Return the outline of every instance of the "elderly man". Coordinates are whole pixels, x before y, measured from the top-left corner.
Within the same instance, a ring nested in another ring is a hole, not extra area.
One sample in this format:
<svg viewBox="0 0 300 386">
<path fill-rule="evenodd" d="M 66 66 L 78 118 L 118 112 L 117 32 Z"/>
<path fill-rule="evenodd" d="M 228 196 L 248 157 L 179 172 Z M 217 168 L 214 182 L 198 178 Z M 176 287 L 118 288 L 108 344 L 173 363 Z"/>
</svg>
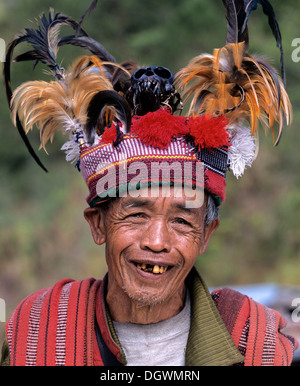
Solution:
<svg viewBox="0 0 300 386">
<path fill-rule="evenodd" d="M 133 198 L 129 196 L 112 201 L 107 209 L 86 209 L 85 216 L 90 225 L 93 237 L 97 245 L 106 242 L 106 255 L 108 268 L 106 301 L 122 351 L 123 358 L 129 365 L 184 365 L 186 361 L 186 350 L 191 321 L 191 301 L 187 282 L 196 280 L 198 286 L 207 294 L 197 274 L 192 269 L 199 254 L 203 254 L 211 235 L 218 226 L 219 220 L 215 219 L 207 224 L 207 207 L 206 202 L 201 208 L 191 209 L 186 208 L 184 198 L 175 198 L 171 192 L 171 197 L 147 198 Z M 214 335 L 218 349 L 202 346 L 202 356 L 208 350 L 205 355 L 208 362 L 229 364 L 242 360 L 237 350 L 222 339 L 222 345 Z M 214 326 L 207 336 L 214 334 L 215 328 L 221 321 L 216 312 L 205 311 L 208 321 L 203 321 L 209 329 Z M 195 360 L 193 351 L 187 362 Z M 211 298 L 208 307 L 215 308 Z"/>
<path fill-rule="evenodd" d="M 203 254 L 213 233 L 219 225 L 218 208 L 225 199 L 225 178 L 228 167 L 239 177 L 255 158 L 255 142 L 253 138 L 259 118 L 282 122 L 282 114 L 290 109 L 289 100 L 282 83 L 270 66 L 251 57 L 247 52 L 247 29 L 236 26 L 239 39 L 232 41 L 232 34 L 227 35 L 227 46 L 215 51 L 215 55 L 198 57 L 176 75 L 176 84 L 192 99 L 189 116 L 175 115 L 181 108 L 181 98 L 173 83 L 175 77 L 168 69 L 156 66 L 138 68 L 130 77 L 128 69 L 114 63 L 114 59 L 97 42 L 86 36 L 78 23 L 68 21 L 77 31 L 76 36 L 69 36 L 52 42 L 50 60 L 39 47 L 42 31 L 27 30 L 9 46 L 5 64 L 6 88 L 16 125 L 23 130 L 21 120 L 27 132 L 35 123 L 41 131 L 41 140 L 43 147 L 59 127 L 71 138 L 63 147 L 69 161 L 75 162 L 89 188 L 88 205 L 84 215 L 90 226 L 95 244 L 106 244 L 107 274 L 103 280 L 87 279 L 79 281 L 62 280 L 52 287 L 38 291 L 24 299 L 9 318 L 6 329 L 7 341 L 3 346 L 2 365 L 154 365 L 200 366 L 205 365 L 238 365 L 255 366 L 291 364 L 296 340 L 281 333 L 284 321 L 279 313 L 258 304 L 247 297 L 229 289 L 220 290 L 210 294 L 194 265 L 198 256 Z M 33 43 L 34 50 L 18 58 L 38 60 L 49 65 L 56 79 L 51 82 L 27 82 L 12 93 L 9 68 L 14 47 L 24 40 Z M 81 58 L 67 71 L 59 67 L 54 58 L 53 44 L 62 45 L 67 43 L 90 48 L 94 56 Z M 66 22 L 64 16 L 49 14 L 49 21 L 42 15 L 46 45 L 54 25 L 57 38 L 57 26 Z M 231 31 L 237 8 L 225 1 Z M 246 19 L 243 1 L 235 1 L 241 15 Z"/>
<path fill-rule="evenodd" d="M 187 209 L 185 197 L 175 197 L 173 188 L 169 197 L 128 197 L 113 199 L 106 206 L 85 209 L 85 217 L 90 225 L 94 241 L 100 245 L 106 242 L 106 254 L 108 273 L 103 281 L 85 280 L 79 282 L 63 281 L 48 289 L 37 292 L 29 297 L 18 307 L 9 323 L 8 334 L 10 349 L 3 347 L 3 365 L 13 361 L 17 364 L 30 365 L 174 365 L 209 365 L 222 366 L 237 364 L 256 365 L 269 364 L 278 365 L 291 363 L 293 338 L 286 337 L 278 330 L 285 323 L 278 313 L 260 306 L 246 297 L 228 289 L 216 292 L 211 296 L 197 271 L 193 268 L 197 257 L 204 252 L 211 236 L 219 224 L 214 202 L 210 195 L 205 195 L 205 203 L 199 208 Z M 28 330 L 25 336 L 21 333 L 26 325 Z"/>
</svg>

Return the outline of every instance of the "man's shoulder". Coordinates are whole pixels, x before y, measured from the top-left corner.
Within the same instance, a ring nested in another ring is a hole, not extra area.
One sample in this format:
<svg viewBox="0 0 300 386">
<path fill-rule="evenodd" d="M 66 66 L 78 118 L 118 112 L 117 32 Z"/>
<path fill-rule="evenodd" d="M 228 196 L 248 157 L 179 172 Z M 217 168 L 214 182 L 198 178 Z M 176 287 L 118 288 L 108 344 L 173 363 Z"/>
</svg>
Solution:
<svg viewBox="0 0 300 386">
<path fill-rule="evenodd" d="M 27 296 L 19 303 L 14 312 L 16 312 L 17 309 L 21 308 L 23 309 L 31 305 L 32 303 L 36 302 L 42 302 L 45 298 L 47 294 L 49 295 L 54 293 L 55 292 L 61 292 L 65 286 L 70 285 L 76 281 L 72 279 L 62 279 L 57 282 L 51 286 L 43 288 L 40 289 L 35 291 Z M 52 300 L 53 300 L 57 299 L 54 296 Z"/>
<path fill-rule="evenodd" d="M 17 311 L 22 312 L 27 308 L 32 307 L 33 303 L 37 307 L 43 303 L 48 302 L 52 304 L 58 303 L 64 299 L 70 299 L 70 297 L 78 296 L 81 292 L 88 292 L 93 284 L 96 280 L 93 278 L 78 280 L 68 278 L 57 281 L 54 285 L 35 291 L 23 299 L 18 305 L 14 311 L 12 315 L 14 315 Z M 102 282 L 102 280 L 98 280 L 97 282 Z"/>
<path fill-rule="evenodd" d="M 53 285 L 49 287 L 40 289 L 30 294 L 23 299 L 16 307 L 10 316 L 6 324 L 6 339 L 3 344 L 2 349 L 1 362 L 1 366 L 5 366 L 10 364 L 10 350 L 14 336 L 16 332 L 15 327 L 17 323 L 19 326 L 17 329 L 18 333 L 20 333 L 20 329 L 25 326 L 23 322 L 26 314 L 29 318 L 34 315 L 36 322 L 40 314 L 40 311 L 47 295 L 52 293 L 58 289 L 60 293 L 66 285 L 76 282 L 72 279 L 64 279 L 57 282 Z M 57 298 L 58 297 L 53 297 L 53 303 Z"/>
<path fill-rule="evenodd" d="M 212 296 L 217 306 L 219 312 L 237 347 L 244 348 L 246 356 L 245 364 L 253 366 L 276 365 L 290 365 L 292 361 L 294 351 L 298 345 L 296 340 L 292 337 L 283 333 L 282 331 L 286 325 L 286 321 L 282 315 L 276 310 L 268 307 L 255 301 L 248 296 L 229 288 L 225 288 L 211 292 Z"/>
<path fill-rule="evenodd" d="M 224 288 L 212 291 L 211 295 L 216 304 L 220 314 L 221 314 L 222 318 L 228 319 L 228 318 L 232 319 L 240 317 L 242 313 L 247 316 L 250 312 L 250 303 L 251 299 L 246 295 L 240 292 L 230 288 L 224 287 Z"/>
<path fill-rule="evenodd" d="M 64 279 L 59 281 L 52 286 L 47 288 L 41 289 L 31 294 L 21 301 L 9 318 L 6 324 L 6 338 L 10 353 L 13 352 L 21 352 L 17 359 L 24 362 L 30 360 L 30 353 L 36 357 L 36 352 L 31 348 L 37 346 L 36 337 L 39 336 L 39 341 L 43 339 L 47 342 L 57 338 L 57 330 L 61 331 L 65 328 L 67 324 L 71 324 L 74 328 L 79 325 L 84 328 L 89 310 L 95 303 L 96 293 L 102 282 L 103 281 L 92 278 L 80 280 Z M 30 346 L 31 352 L 25 349 Z"/>
<path fill-rule="evenodd" d="M 17 317 L 21 317 L 21 315 L 27 314 L 33 308 L 37 310 L 46 302 L 53 304 L 59 300 L 62 292 L 67 290 L 71 288 L 71 287 L 76 281 L 72 279 L 62 279 L 57 282 L 53 285 L 45 288 L 40 289 L 32 293 L 27 296 L 20 302 L 12 313 L 7 323 L 7 330 L 10 323 Z"/>
</svg>

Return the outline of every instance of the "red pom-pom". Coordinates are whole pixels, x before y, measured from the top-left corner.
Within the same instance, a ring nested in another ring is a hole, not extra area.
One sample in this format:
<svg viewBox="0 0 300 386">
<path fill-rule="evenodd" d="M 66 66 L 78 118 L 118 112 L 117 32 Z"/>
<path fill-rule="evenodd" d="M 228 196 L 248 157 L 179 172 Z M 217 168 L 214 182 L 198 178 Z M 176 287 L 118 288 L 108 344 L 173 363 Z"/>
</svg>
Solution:
<svg viewBox="0 0 300 386">
<path fill-rule="evenodd" d="M 188 133 L 188 128 L 186 125 L 186 118 L 184 117 L 174 116 L 163 108 L 154 112 L 148 112 L 145 116 L 139 117 L 135 117 L 133 120 L 131 130 L 130 130 L 132 134 L 138 135 L 141 141 L 148 146 L 150 145 L 157 148 L 166 149 L 169 145 L 173 137 L 177 137 L 182 136 Z"/>
<path fill-rule="evenodd" d="M 114 143 L 117 139 L 117 133 L 116 126 L 114 123 L 108 128 L 106 127 L 104 132 L 102 135 L 101 139 L 101 143 L 109 144 Z"/>
<path fill-rule="evenodd" d="M 229 135 L 225 127 L 228 125 L 228 120 L 223 116 L 218 117 L 214 118 L 207 114 L 201 116 L 195 117 L 190 117 L 188 123 L 190 130 L 190 134 L 194 139 L 195 144 L 197 145 L 199 150 L 202 148 L 216 148 L 224 146 L 230 146 L 229 141 Z"/>
</svg>

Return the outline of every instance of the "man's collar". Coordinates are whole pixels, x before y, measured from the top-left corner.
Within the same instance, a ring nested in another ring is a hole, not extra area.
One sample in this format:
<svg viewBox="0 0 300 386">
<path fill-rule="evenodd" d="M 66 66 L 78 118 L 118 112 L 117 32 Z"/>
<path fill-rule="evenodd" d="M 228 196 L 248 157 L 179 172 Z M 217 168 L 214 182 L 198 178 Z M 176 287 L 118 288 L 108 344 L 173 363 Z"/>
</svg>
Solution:
<svg viewBox="0 0 300 386">
<path fill-rule="evenodd" d="M 206 286 L 201 277 L 194 267 L 188 277 L 187 282 L 191 292 L 192 309 L 191 314 L 191 325 L 186 352 L 186 366 L 229 366 L 238 363 L 243 362 L 244 358 L 238 350 L 233 341 Z"/>
<path fill-rule="evenodd" d="M 244 358 L 238 350 L 233 341 L 204 282 L 194 267 L 187 278 L 187 285 L 189 286 L 191 298 L 191 326 L 186 349 L 186 366 L 229 366 L 238 363 L 243 362 Z M 104 295 L 104 302 L 106 317 L 111 336 L 116 345 L 119 346 L 123 364 L 126 364 L 126 359 L 112 322 L 108 307 L 105 300 L 105 292 Z M 104 281 L 106 283 L 107 276 Z"/>
</svg>

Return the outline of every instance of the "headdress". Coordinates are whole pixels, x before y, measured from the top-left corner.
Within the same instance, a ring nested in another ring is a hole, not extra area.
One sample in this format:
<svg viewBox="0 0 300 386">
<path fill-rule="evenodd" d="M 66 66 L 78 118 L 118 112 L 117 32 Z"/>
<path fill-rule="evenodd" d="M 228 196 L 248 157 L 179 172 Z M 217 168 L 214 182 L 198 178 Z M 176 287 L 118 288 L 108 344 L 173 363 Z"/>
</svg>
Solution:
<svg viewBox="0 0 300 386">
<path fill-rule="evenodd" d="M 193 186 L 201 170 L 197 167 L 201 163 L 204 167 L 204 188 L 211 193 L 218 206 L 225 200 L 226 171 L 228 167 L 238 179 L 247 167 L 252 165 L 258 151 L 258 126 L 261 125 L 272 132 L 274 144 L 278 145 L 285 124 L 289 124 L 292 114 L 290 102 L 284 86 L 285 75 L 280 32 L 273 9 L 268 0 L 223 0 L 228 22 L 226 44 L 211 55 L 205 54 L 195 58 L 175 75 L 168 69 L 158 66 L 141 67 L 131 62 L 117 63 L 114 57 L 98 42 L 89 36 L 82 26 L 83 18 L 96 7 L 95 0 L 79 22 L 61 14 L 50 11 L 48 18 L 42 13 L 40 26 L 37 30 L 29 29 L 16 37 L 8 47 L 4 71 L 6 90 L 14 121 L 29 151 L 40 165 L 44 168 L 31 146 L 25 134 L 35 125 L 40 129 L 41 146 L 45 148 L 46 143 L 53 138 L 56 131 L 61 130 L 69 136 L 69 140 L 63 145 L 67 160 L 75 164 L 82 173 L 90 192 L 87 201 L 93 207 L 115 194 L 120 195 L 132 183 L 136 182 L 136 162 L 144 164 L 145 175 L 140 172 L 138 184 L 163 183 L 163 177 L 159 175 L 153 176 L 153 165 L 177 166 L 182 174 L 170 171 L 172 182 L 186 174 L 185 165 L 190 162 L 191 171 L 187 178 Z M 258 4 L 262 5 L 264 13 L 268 15 L 271 28 L 281 52 L 282 80 L 274 68 L 263 59 L 250 55 L 248 51 L 248 17 Z M 47 64 L 55 80 L 49 82 L 41 81 L 26 82 L 12 92 L 10 80 L 10 67 L 15 47 L 24 42 L 30 43 L 33 49 L 15 58 L 16 62 L 31 60 Z M 78 58 L 72 66 L 66 70 L 58 65 L 56 58 L 58 48 L 67 44 L 83 47 L 93 55 Z M 59 37 L 60 27 L 67 25 L 75 31 L 73 35 Z M 106 187 L 99 187 L 99 181 L 106 175 Z M 183 105 L 189 107 L 187 114 L 182 116 Z M 113 167 L 114 174 L 108 174 Z M 276 124 L 279 132 L 276 136 Z"/>
</svg>

